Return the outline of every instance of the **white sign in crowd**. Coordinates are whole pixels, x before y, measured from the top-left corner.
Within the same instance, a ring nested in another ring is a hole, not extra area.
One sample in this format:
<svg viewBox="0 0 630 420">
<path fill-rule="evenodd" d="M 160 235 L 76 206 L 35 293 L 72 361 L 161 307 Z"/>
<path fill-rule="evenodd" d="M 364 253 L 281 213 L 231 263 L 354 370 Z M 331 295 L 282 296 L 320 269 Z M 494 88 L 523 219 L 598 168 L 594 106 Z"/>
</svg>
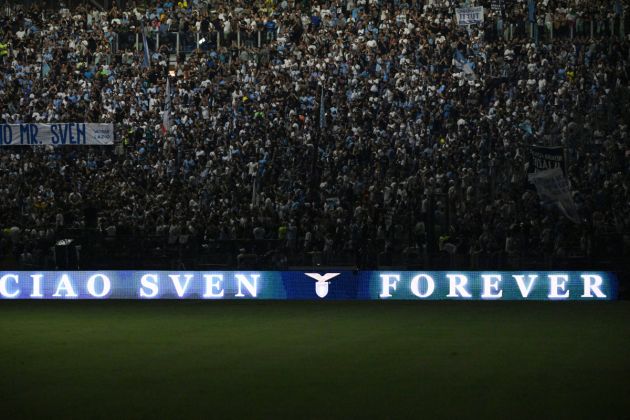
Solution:
<svg viewBox="0 0 630 420">
<path fill-rule="evenodd" d="M 456 8 L 456 17 L 458 25 L 463 26 L 482 24 L 484 21 L 484 8 L 481 6 L 474 7 Z"/>
<path fill-rule="evenodd" d="M 56 123 L 54 124 L 0 124 L 0 146 L 13 146 L 28 145 L 32 146 L 43 145 L 114 145 L 114 131 L 113 124 L 109 123 L 104 124 L 98 123 Z"/>
</svg>

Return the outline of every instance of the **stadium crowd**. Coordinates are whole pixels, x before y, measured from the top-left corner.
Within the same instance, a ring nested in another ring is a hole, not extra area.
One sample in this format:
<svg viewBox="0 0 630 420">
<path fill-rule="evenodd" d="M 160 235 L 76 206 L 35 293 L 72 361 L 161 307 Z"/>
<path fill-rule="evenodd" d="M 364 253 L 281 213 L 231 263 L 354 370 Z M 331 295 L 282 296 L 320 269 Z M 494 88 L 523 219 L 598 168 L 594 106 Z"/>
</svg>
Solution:
<svg viewBox="0 0 630 420">
<path fill-rule="evenodd" d="M 367 256 L 416 251 L 476 256 L 493 255 L 601 256 L 630 254 L 629 39 L 619 33 L 620 18 L 609 1 L 540 0 L 536 23 L 542 34 L 537 45 L 529 34 L 527 1 L 504 1 L 504 13 L 492 10 L 490 1 L 475 2 L 487 7 L 484 25 L 459 28 L 454 17 L 457 2 L 436 0 L 388 1 L 369 0 L 259 1 L 151 1 L 103 12 L 82 7 L 48 12 L 30 8 L 0 19 L 0 123 L 113 122 L 116 134 L 116 146 L 0 147 L 2 236 L 0 259 L 39 262 L 54 241 L 74 231 L 89 230 L 98 236 L 118 238 L 158 236 L 173 244 L 203 246 L 218 240 L 270 240 L 278 254 L 319 251 L 326 262 L 343 253 Z M 543 205 L 529 181 L 531 145 L 564 146 L 565 167 L 580 220 L 572 222 L 553 206 Z M 174 32 L 220 33 L 220 41 L 210 48 L 176 56 L 165 44 L 145 57 L 142 49 L 114 49 L 117 33 L 140 33 L 144 29 L 150 34 Z M 593 38 L 583 27 L 597 15 Z M 260 30 L 264 43 L 250 42 Z M 172 101 L 167 113 L 167 78 Z"/>
</svg>

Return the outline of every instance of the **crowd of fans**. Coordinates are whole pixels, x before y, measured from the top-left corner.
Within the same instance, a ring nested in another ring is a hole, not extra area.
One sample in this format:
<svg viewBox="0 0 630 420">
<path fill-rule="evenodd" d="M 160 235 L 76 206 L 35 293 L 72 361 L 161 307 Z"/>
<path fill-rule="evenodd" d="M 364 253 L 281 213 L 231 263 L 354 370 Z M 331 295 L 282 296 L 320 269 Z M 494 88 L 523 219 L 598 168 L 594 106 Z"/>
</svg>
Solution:
<svg viewBox="0 0 630 420">
<path fill-rule="evenodd" d="M 303 252 L 321 252 L 323 263 L 340 254 L 370 256 L 408 252 L 479 256 L 626 256 L 630 253 L 629 88 L 630 40 L 622 34 L 623 18 L 609 1 L 540 0 L 535 23 L 540 31 L 537 45 L 529 26 L 527 2 L 503 0 L 503 12 L 491 10 L 491 1 L 469 2 L 487 6 L 484 24 L 460 28 L 455 19 L 456 1 L 430 0 L 226 1 L 148 1 L 105 12 L 81 7 L 53 12 L 27 8 L 0 19 L 0 123 L 112 122 L 116 133 L 116 146 L 0 147 L 0 211 L 2 215 L 1 260 L 40 263 L 53 242 L 74 232 L 89 232 L 96 237 L 123 239 L 161 237 L 166 243 L 200 247 L 231 240 L 269 241 L 271 250 L 286 257 Z M 552 206 L 542 205 L 529 179 L 531 145 L 564 146 L 566 170 L 581 223 L 572 222 Z M 174 32 L 221 34 L 212 46 L 177 56 L 166 46 L 150 51 L 148 64 L 141 46 L 143 29 L 151 40 L 154 33 Z M 140 48 L 116 49 L 116 37 L 123 33 L 139 33 Z M 171 89 L 171 112 L 164 118 L 167 78 Z M 263 43 L 244 42 L 260 31 Z M 242 254 L 254 251 L 244 242 Z"/>
</svg>

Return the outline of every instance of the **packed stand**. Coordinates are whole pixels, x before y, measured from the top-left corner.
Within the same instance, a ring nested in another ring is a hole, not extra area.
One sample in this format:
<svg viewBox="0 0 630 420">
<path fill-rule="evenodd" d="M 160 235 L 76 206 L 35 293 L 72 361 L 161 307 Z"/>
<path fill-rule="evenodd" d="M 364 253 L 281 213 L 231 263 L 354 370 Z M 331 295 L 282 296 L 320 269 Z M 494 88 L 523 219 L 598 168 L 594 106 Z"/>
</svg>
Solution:
<svg viewBox="0 0 630 420">
<path fill-rule="evenodd" d="M 484 25 L 468 28 L 456 26 L 454 1 L 264 1 L 157 2 L 103 12 L 87 9 L 47 11 L 28 9 L 0 19 L 0 123 L 113 122 L 117 145 L 101 147 L 0 147 L 2 235 L 0 257 L 4 263 L 52 265 L 50 249 L 60 239 L 74 236 L 92 239 L 82 242 L 83 251 L 104 246 L 106 256 L 122 243 L 133 256 L 136 241 L 157 237 L 144 252 L 162 255 L 174 249 L 178 258 L 222 251 L 222 244 L 236 243 L 229 252 L 241 262 L 252 252 L 264 263 L 284 265 L 297 255 L 316 255 L 316 262 L 333 263 L 342 255 L 359 264 L 391 262 L 398 255 L 413 255 L 417 263 L 437 255 L 465 258 L 475 264 L 482 258 L 513 262 L 524 257 L 620 257 L 630 255 L 629 84 L 630 41 L 621 35 L 623 17 L 606 1 L 548 1 L 538 9 L 539 43 L 535 45 L 526 1 L 504 1 L 504 12 L 492 11 L 490 1 L 476 2 L 487 7 Z M 554 207 L 542 205 L 527 176 L 531 172 L 530 145 L 565 146 L 566 169 L 581 222 L 573 223 Z M 169 33 L 196 40 L 193 52 L 177 54 L 171 43 L 155 41 L 171 39 Z M 168 77 L 172 99 L 171 112 L 164 118 Z M 148 35 L 149 67 L 142 49 L 142 30 Z M 133 46 L 121 48 L 121 37 L 133 40 Z"/>
</svg>

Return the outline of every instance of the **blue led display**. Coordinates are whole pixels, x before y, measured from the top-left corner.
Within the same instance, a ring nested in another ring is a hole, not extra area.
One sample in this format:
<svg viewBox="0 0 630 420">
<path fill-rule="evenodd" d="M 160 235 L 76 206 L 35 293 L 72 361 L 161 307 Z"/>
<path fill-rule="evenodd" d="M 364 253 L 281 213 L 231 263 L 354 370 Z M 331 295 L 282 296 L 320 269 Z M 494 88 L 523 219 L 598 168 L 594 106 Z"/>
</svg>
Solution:
<svg viewBox="0 0 630 420">
<path fill-rule="evenodd" d="M 223 271 L 219 272 L 179 271 L 24 271 L 0 272 L 0 299 L 227 299 L 376 300 L 611 300 L 617 298 L 617 280 L 614 274 L 605 272 L 583 272 L 567 271 L 549 272 L 533 271 L 513 272 L 395 271 L 347 271 L 313 272 L 291 271 Z"/>
</svg>

